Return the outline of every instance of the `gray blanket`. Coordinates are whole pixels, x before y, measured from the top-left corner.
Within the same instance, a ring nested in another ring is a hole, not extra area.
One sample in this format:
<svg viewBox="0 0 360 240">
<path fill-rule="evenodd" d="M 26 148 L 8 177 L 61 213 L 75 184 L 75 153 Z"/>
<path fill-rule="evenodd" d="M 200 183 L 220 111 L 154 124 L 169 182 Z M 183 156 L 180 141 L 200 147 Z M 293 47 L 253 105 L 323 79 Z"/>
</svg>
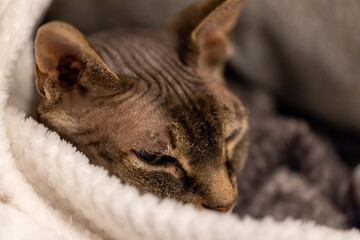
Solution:
<svg viewBox="0 0 360 240">
<path fill-rule="evenodd" d="M 234 212 L 241 216 L 250 215 L 257 218 L 262 218 L 266 216 L 272 216 L 279 221 L 289 217 L 299 219 L 312 220 L 318 223 L 337 228 L 347 228 L 358 225 L 359 213 L 355 203 L 351 180 L 352 170 L 339 155 L 334 145 L 329 140 L 314 133 L 305 121 L 283 116 L 277 112 L 271 97 L 263 92 L 239 85 L 236 81 L 229 81 L 230 88 L 235 89 L 235 93 L 243 100 L 250 113 L 250 127 L 251 145 L 247 164 L 238 179 L 238 201 Z"/>
</svg>

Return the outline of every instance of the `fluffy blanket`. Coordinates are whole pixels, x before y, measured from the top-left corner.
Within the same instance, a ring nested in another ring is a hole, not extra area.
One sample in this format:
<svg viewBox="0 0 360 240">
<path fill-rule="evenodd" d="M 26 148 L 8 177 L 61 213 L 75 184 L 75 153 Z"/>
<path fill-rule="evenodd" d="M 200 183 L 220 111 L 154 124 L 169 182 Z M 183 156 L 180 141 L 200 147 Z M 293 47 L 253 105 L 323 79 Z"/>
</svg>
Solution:
<svg viewBox="0 0 360 240">
<path fill-rule="evenodd" d="M 33 120 L 25 117 L 32 98 L 32 40 L 31 35 L 37 21 L 49 4 L 49 0 L 1 0 L 0 6 L 0 141 L 0 239 L 348 239 L 360 239 L 360 234 L 357 230 L 343 231 L 315 225 L 314 223 L 288 219 L 278 223 L 269 217 L 259 221 L 249 217 L 239 218 L 233 215 L 226 215 L 209 211 L 200 211 L 188 206 L 169 200 L 160 201 L 151 195 L 140 195 L 134 188 L 121 184 L 118 179 L 111 177 L 101 168 L 90 165 L 86 157 L 60 138 L 56 133 L 48 131 L 45 127 Z"/>
</svg>

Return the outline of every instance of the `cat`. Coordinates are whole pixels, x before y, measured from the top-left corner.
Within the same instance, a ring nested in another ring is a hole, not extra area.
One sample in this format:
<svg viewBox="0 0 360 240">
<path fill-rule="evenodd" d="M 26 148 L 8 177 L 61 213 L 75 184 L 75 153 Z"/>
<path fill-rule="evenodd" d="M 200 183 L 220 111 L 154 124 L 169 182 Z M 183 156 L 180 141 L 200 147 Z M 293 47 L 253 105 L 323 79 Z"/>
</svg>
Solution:
<svg viewBox="0 0 360 240">
<path fill-rule="evenodd" d="M 243 167 L 246 159 L 248 146 L 248 122 L 247 112 L 240 100 L 224 86 L 223 72 L 224 66 L 230 55 L 229 35 L 235 23 L 243 4 L 243 0 L 204 0 L 190 6 L 178 14 L 163 27 L 155 29 L 110 30 L 92 34 L 87 38 L 78 30 L 68 23 L 57 21 L 47 23 L 39 28 L 35 41 L 35 81 L 41 100 L 38 109 L 40 121 L 75 146 L 88 157 L 91 163 L 105 168 L 123 182 L 136 187 L 142 193 L 149 192 L 161 198 L 171 198 L 203 208 L 226 212 L 233 208 L 237 197 L 236 176 Z"/>
</svg>

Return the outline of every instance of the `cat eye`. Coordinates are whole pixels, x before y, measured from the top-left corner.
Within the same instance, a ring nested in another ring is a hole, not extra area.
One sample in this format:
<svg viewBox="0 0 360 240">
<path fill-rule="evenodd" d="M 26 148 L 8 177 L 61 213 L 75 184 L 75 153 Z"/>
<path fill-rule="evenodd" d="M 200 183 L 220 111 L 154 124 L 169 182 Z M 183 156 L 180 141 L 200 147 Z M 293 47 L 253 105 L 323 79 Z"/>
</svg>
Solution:
<svg viewBox="0 0 360 240">
<path fill-rule="evenodd" d="M 140 159 L 144 161 L 152 164 L 159 163 L 164 163 L 169 162 L 176 163 L 176 159 L 170 156 L 161 154 L 162 153 L 150 153 L 146 151 L 133 151 Z"/>
<path fill-rule="evenodd" d="M 162 156 L 159 154 L 155 153 L 151 153 L 144 151 L 134 151 L 137 156 L 143 160 L 147 162 L 152 163 L 158 162 L 161 158 Z"/>
<path fill-rule="evenodd" d="M 238 128 L 234 130 L 230 136 L 228 136 L 225 140 L 225 142 L 229 142 L 235 139 L 240 132 L 241 128 Z"/>
</svg>

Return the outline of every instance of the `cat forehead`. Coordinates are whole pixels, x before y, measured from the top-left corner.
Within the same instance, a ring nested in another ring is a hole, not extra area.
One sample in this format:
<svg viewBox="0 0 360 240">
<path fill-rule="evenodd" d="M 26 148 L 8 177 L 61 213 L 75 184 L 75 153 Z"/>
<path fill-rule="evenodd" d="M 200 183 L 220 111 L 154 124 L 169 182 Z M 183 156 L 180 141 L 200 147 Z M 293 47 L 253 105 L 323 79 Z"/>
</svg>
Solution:
<svg viewBox="0 0 360 240">
<path fill-rule="evenodd" d="M 138 30 L 120 30 L 108 31 L 95 34 L 89 37 L 90 42 L 109 68 L 117 74 L 137 77 L 142 79 L 155 78 L 168 78 L 175 77 L 181 73 L 184 74 L 196 75 L 194 69 L 184 65 L 178 56 L 176 45 L 176 39 L 168 32 L 163 29 L 140 29 Z"/>
<path fill-rule="evenodd" d="M 209 89 L 207 77 L 203 77 L 197 68 L 193 66 L 189 66 L 180 59 L 177 41 L 172 34 L 164 29 L 159 29 L 119 30 L 107 31 L 95 34 L 89 37 L 89 40 L 100 56 L 108 67 L 119 76 L 129 76 L 146 83 L 146 87 L 152 89 L 148 93 L 154 93 L 154 87 L 159 91 L 154 95 L 178 98 L 179 103 L 186 103 L 190 98 L 194 98 L 193 102 L 197 101 L 198 98 L 207 94 L 212 96 L 217 92 Z M 224 100 L 221 92 L 218 98 Z"/>
<path fill-rule="evenodd" d="M 146 30 L 133 31 L 129 32 L 123 31 L 113 31 L 100 33 L 88 38 L 101 57 L 109 68 L 121 77 L 122 75 L 133 77 L 135 84 L 138 89 L 132 89 L 133 95 L 138 94 L 149 97 L 148 102 L 153 102 L 154 98 L 157 104 L 161 103 L 167 106 L 163 108 L 170 108 L 182 106 L 193 106 L 200 102 L 204 102 L 204 98 L 214 94 L 209 87 L 206 80 L 192 67 L 185 65 L 180 59 L 172 36 L 164 30 L 154 30 L 150 31 Z M 211 102 L 215 103 L 214 98 Z"/>
</svg>

